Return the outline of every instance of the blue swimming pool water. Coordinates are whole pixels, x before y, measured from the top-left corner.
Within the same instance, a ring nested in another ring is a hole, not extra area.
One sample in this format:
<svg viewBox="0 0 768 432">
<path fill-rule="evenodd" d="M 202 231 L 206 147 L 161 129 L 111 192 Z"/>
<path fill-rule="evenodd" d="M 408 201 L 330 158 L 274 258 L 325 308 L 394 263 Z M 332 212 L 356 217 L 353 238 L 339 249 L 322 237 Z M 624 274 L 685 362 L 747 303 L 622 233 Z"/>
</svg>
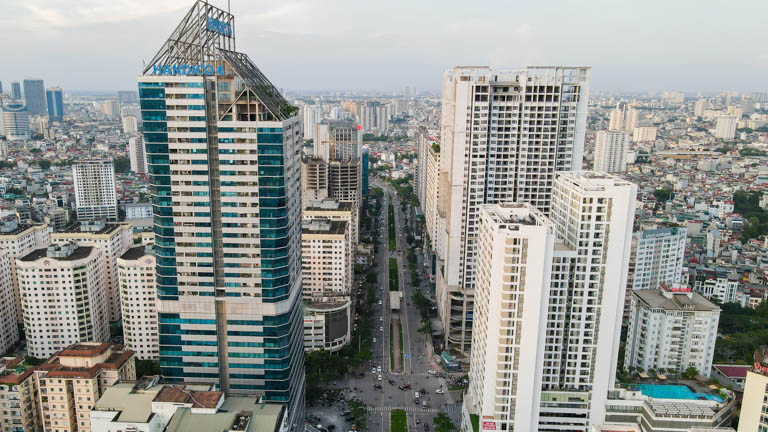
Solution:
<svg viewBox="0 0 768 432">
<path fill-rule="evenodd" d="M 643 395 L 655 398 L 666 399 L 677 399 L 700 400 L 704 399 L 718 402 L 722 402 L 722 398 L 718 396 L 702 393 L 695 393 L 688 387 L 684 385 L 670 385 L 648 384 L 638 384 L 636 389 L 640 390 Z"/>
</svg>

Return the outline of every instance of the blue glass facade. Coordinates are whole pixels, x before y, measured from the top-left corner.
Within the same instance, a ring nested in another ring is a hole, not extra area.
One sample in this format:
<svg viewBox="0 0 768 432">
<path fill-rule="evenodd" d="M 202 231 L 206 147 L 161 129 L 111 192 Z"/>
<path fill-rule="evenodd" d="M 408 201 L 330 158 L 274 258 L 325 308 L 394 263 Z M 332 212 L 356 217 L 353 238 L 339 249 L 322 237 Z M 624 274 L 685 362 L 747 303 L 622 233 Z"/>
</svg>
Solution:
<svg viewBox="0 0 768 432">
<path fill-rule="evenodd" d="M 171 187 L 164 83 L 140 82 L 139 87 L 139 96 L 145 130 L 144 139 L 146 158 L 152 201 L 154 220 L 155 247 L 158 297 L 161 300 L 178 300 L 178 290 L 174 230 L 173 211 L 171 197 Z"/>
<path fill-rule="evenodd" d="M 303 361 L 303 324 L 300 298 L 299 253 L 297 231 L 299 214 L 291 207 L 297 205 L 298 163 L 293 141 L 286 142 L 284 127 L 257 127 L 261 122 L 254 121 L 248 130 L 222 125 L 213 133 L 206 127 L 216 116 L 188 99 L 205 99 L 196 94 L 181 93 L 177 88 L 195 86 L 199 84 L 146 79 L 139 83 L 139 96 L 154 217 L 157 288 L 162 311 L 159 315 L 159 355 L 162 376 L 170 382 L 218 382 L 230 392 L 263 394 L 267 401 L 287 402 L 298 418 L 303 417 L 304 394 Z M 282 311 L 271 315 L 265 312 L 261 315 L 231 312 L 240 307 Z M 170 313 L 165 310 L 184 310 L 184 304 L 202 313 Z M 296 129 L 301 129 L 297 119 L 282 123 Z M 221 262 L 214 258 L 217 243 L 221 249 Z M 253 252 L 252 239 L 257 240 L 257 256 L 247 255 Z M 254 190 L 243 191 L 242 185 L 255 185 Z M 252 268 L 258 269 L 254 287 Z M 191 227 L 195 238 L 192 245 L 189 240 Z M 248 215 L 258 214 L 257 225 Z M 219 310 L 220 303 L 226 303 L 223 314 Z M 273 120 L 270 125 L 281 125 Z"/>
<path fill-rule="evenodd" d="M 368 196 L 369 186 L 369 180 L 368 176 L 369 170 L 369 152 L 367 147 L 362 148 L 361 161 L 361 184 L 361 193 L 363 197 Z"/>
<path fill-rule="evenodd" d="M 46 90 L 46 99 L 47 109 L 50 121 L 62 121 L 64 112 L 63 98 L 63 94 L 61 88 L 52 88 Z"/>
</svg>

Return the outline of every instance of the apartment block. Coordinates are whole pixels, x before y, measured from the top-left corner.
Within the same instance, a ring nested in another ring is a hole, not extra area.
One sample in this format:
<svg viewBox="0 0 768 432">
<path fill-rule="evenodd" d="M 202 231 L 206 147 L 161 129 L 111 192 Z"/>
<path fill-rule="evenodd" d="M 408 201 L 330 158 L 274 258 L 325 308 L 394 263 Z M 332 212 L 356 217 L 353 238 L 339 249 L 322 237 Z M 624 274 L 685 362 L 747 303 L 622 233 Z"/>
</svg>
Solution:
<svg viewBox="0 0 768 432">
<path fill-rule="evenodd" d="M 436 295 L 439 315 L 445 329 L 446 347 L 468 356 L 470 350 L 477 255 L 478 217 L 480 205 L 508 202 L 527 202 L 549 215 L 554 182 L 557 172 L 581 169 L 582 163 L 587 111 L 589 68 L 575 67 L 531 67 L 521 70 L 499 71 L 484 67 L 457 67 L 445 72 L 443 83 L 440 154 L 440 201 L 438 212 L 446 218 L 440 233 L 443 252 L 437 259 L 437 282 Z"/>
<path fill-rule="evenodd" d="M 107 389 L 120 381 L 136 381 L 135 353 L 118 345 L 95 342 L 73 344 L 58 352 L 42 364 L 34 369 L 35 379 L 39 392 L 39 403 L 42 423 L 44 432 L 91 432 L 90 411 Z"/>
<path fill-rule="evenodd" d="M 39 405 L 39 394 L 33 370 L 23 362 L 22 358 L 5 357 L 0 359 L 0 429 L 7 432 L 24 431 L 41 431 Z"/>
<path fill-rule="evenodd" d="M 699 375 L 710 376 L 720 313 L 721 309 L 699 294 L 683 286 L 666 286 L 660 289 L 644 289 L 632 291 L 624 364 L 625 368 L 633 367 L 645 370 L 674 370 L 678 375 L 690 367 L 696 368 Z"/>
<path fill-rule="evenodd" d="M 113 222 L 118 221 L 117 198 L 114 168 L 112 160 L 84 160 L 72 165 L 75 193 L 75 207 L 78 221 L 98 220 L 102 219 Z"/>
<path fill-rule="evenodd" d="M 755 432 L 768 431 L 768 416 L 765 415 L 768 410 L 768 350 L 757 350 L 754 355 L 754 362 L 751 370 L 747 372 L 742 401 L 738 427 L 738 432 Z"/>
<path fill-rule="evenodd" d="M 29 354 L 34 357 L 45 358 L 70 345 L 80 342 L 105 341 L 109 339 L 109 334 L 103 252 L 100 248 L 92 246 L 79 246 L 74 243 L 59 245 L 51 245 L 47 248 L 38 249 L 22 257 L 16 259 L 21 298 L 23 319 Z"/>
<path fill-rule="evenodd" d="M 440 221 L 445 219 L 440 217 L 439 211 L 439 207 L 441 192 L 440 173 L 439 169 L 440 165 L 440 143 L 436 140 L 426 149 L 424 160 L 420 160 L 419 164 L 425 164 L 425 195 L 423 203 L 426 229 L 430 242 L 429 246 L 433 252 L 440 250 L 439 243 L 442 239 Z"/>
<path fill-rule="evenodd" d="M 625 310 L 628 314 L 632 290 L 641 290 L 656 289 L 664 285 L 670 286 L 674 284 L 683 282 L 682 277 L 683 268 L 685 264 L 684 257 L 688 232 L 686 227 L 670 227 L 665 228 L 645 230 L 633 233 L 628 278 Z"/>
<path fill-rule="evenodd" d="M 156 259 L 143 245 L 129 249 L 117 259 L 117 268 L 119 283 L 119 292 L 121 304 L 123 334 L 127 348 L 135 352 L 138 359 L 145 360 L 157 360 L 159 356 L 158 303 L 155 271 Z"/>
<path fill-rule="evenodd" d="M 19 285 L 19 279 L 17 273 L 16 258 L 24 256 L 37 249 L 47 247 L 50 243 L 50 229 L 45 225 L 34 225 L 18 224 L 15 217 L 8 220 L 0 221 L 0 249 L 7 250 L 10 254 L 10 276 L 12 284 L 14 308 L 17 323 L 23 323 Z"/>
<path fill-rule="evenodd" d="M 9 250 L 0 248 L 0 352 L 7 352 L 19 339 L 19 332 L 16 320 L 16 310 L 14 302 L 14 285 L 12 279 L 11 262 L 16 261 Z"/>
<path fill-rule="evenodd" d="M 627 163 L 627 153 L 629 149 L 629 136 L 626 132 L 620 131 L 599 131 L 596 136 L 596 140 L 594 162 L 594 170 L 600 172 L 621 172 L 626 171 Z"/>
<path fill-rule="evenodd" d="M 349 223 L 345 221 L 336 221 L 325 219 L 303 220 L 302 227 L 302 276 L 303 296 L 305 305 L 304 334 L 308 336 L 308 322 L 313 329 L 322 322 L 323 349 L 334 351 L 341 349 L 351 338 L 352 306 L 351 295 L 353 275 L 353 261 L 351 236 Z M 305 342 L 305 350 L 317 345 L 315 336 Z M 322 319 L 307 319 L 311 315 L 322 316 Z M 309 336 L 314 335 L 316 331 L 310 331 Z"/>
<path fill-rule="evenodd" d="M 305 207 L 302 213 L 302 220 L 325 219 L 332 221 L 344 221 L 348 223 L 351 231 L 352 246 L 357 245 L 359 236 L 358 221 L 358 210 L 352 201 L 341 201 L 333 199 L 324 199 L 326 200 L 309 201 L 305 203 Z"/>
<path fill-rule="evenodd" d="M 719 115 L 716 122 L 715 137 L 726 140 L 730 140 L 734 139 L 738 122 L 740 116 L 732 115 Z"/>
<path fill-rule="evenodd" d="M 481 207 L 478 279 L 470 371 L 470 388 L 465 400 L 463 425 L 470 428 L 469 415 L 476 414 L 492 430 L 583 431 L 604 421 L 606 398 L 614 383 L 619 344 L 621 315 L 627 271 L 636 192 L 635 185 L 607 174 L 591 172 L 559 173 L 553 188 L 551 218 L 519 204 Z"/>
<path fill-rule="evenodd" d="M 118 284 L 117 259 L 133 246 L 132 231 L 132 225 L 128 223 L 107 223 L 103 220 L 83 221 L 74 223 L 62 231 L 51 234 L 51 242 L 55 244 L 66 244 L 74 241 L 81 246 L 93 246 L 101 249 L 104 266 L 109 320 L 114 322 L 121 318 L 120 306 L 120 295 Z"/>
<path fill-rule="evenodd" d="M 470 412 L 482 417 L 485 424 L 493 423 L 495 430 L 537 430 L 543 360 L 537 351 L 544 342 L 542 329 L 547 326 L 546 299 L 550 281 L 555 243 L 554 225 L 546 216 L 528 204 L 500 204 L 480 206 L 479 256 L 475 302 L 474 330 L 469 377 L 470 387 L 467 397 Z"/>
</svg>

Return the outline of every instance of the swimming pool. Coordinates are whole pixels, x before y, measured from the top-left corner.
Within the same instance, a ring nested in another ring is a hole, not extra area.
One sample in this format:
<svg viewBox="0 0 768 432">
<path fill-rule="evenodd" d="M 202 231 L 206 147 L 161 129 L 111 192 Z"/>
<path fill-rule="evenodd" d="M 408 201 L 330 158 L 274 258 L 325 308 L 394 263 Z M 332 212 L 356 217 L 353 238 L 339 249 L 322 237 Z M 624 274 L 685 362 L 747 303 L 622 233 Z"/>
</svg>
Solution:
<svg viewBox="0 0 768 432">
<path fill-rule="evenodd" d="M 655 398 L 666 399 L 709 400 L 719 402 L 724 401 L 719 396 L 702 393 L 695 393 L 688 387 L 684 385 L 670 385 L 648 384 L 638 384 L 636 387 L 643 395 Z"/>
</svg>

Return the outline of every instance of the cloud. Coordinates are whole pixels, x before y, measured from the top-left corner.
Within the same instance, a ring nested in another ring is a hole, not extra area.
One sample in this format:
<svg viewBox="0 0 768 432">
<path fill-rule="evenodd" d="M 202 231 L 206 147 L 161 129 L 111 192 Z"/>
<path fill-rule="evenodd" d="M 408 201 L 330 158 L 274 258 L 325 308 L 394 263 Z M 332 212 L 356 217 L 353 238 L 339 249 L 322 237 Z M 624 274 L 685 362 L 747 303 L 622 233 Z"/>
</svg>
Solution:
<svg viewBox="0 0 768 432">
<path fill-rule="evenodd" d="M 25 0 L 18 9 L 18 16 L 13 17 L 13 14 L 8 14 L 5 24 L 17 28 L 29 30 L 54 30 L 69 29 L 97 24 L 128 22 L 151 16 L 155 16 L 178 11 L 188 8 L 191 3 L 187 0 L 169 0 L 155 1 L 150 4 L 146 1 L 138 0 L 107 1 L 101 0 L 78 0 L 76 7 L 72 2 L 56 0 Z"/>
</svg>

